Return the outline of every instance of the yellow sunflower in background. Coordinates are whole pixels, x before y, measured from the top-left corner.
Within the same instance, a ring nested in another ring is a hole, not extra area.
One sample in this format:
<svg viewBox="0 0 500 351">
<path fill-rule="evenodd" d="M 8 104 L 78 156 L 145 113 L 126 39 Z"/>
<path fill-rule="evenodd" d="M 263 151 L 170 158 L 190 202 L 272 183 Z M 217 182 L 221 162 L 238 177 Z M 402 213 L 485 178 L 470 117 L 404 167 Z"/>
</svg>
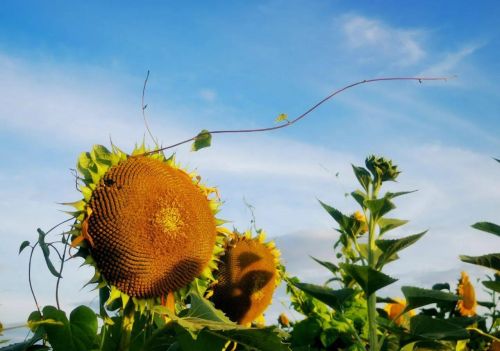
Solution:
<svg viewBox="0 0 500 351">
<path fill-rule="evenodd" d="M 226 239 L 225 253 L 221 258 L 217 273 L 217 282 L 213 287 L 213 293 L 211 299 L 216 307 L 220 309 L 233 321 L 243 325 L 248 325 L 254 322 L 263 323 L 263 313 L 271 303 L 273 294 L 281 279 L 282 270 L 279 259 L 280 253 L 273 241 L 265 242 L 265 235 L 264 231 L 259 231 L 257 236 L 253 238 L 250 230 L 242 234 L 235 231 Z"/>
<path fill-rule="evenodd" d="M 162 153 L 144 155 L 147 151 L 143 145 L 128 155 L 115 147 L 111 151 L 97 144 L 91 151 L 82 153 L 77 164 L 78 170 L 82 176 L 80 189 L 83 195 L 82 200 L 72 204 L 77 210 L 73 213 L 77 222 L 72 233 L 72 246 L 79 247 L 79 254 L 85 258 L 86 263 L 95 266 L 96 274 L 92 282 L 98 283 L 98 287 L 110 286 L 110 298 L 108 302 L 121 298 L 123 308 L 132 299 L 138 309 L 143 310 L 149 302 L 152 306 L 166 296 L 184 287 L 198 277 L 213 279 L 212 272 L 216 267 L 217 256 L 222 250 L 217 244 L 225 230 L 217 225 L 223 223 L 215 218 L 220 203 L 216 189 L 207 187 L 200 183 L 199 177 L 180 168 L 172 157 L 167 159 Z"/>
<path fill-rule="evenodd" d="M 403 314 L 402 313 L 406 307 L 406 301 L 401 298 L 394 298 L 395 303 L 387 303 L 384 309 L 388 313 L 388 318 L 394 321 L 397 325 L 402 326 L 408 326 L 411 317 L 415 316 L 415 311 L 411 310 Z"/>
<path fill-rule="evenodd" d="M 457 304 L 457 308 L 462 316 L 473 316 L 476 314 L 477 300 L 476 302 L 475 291 L 474 287 L 470 282 L 468 274 L 465 272 L 461 272 L 461 277 L 458 284 L 457 293 L 460 299 Z"/>
</svg>

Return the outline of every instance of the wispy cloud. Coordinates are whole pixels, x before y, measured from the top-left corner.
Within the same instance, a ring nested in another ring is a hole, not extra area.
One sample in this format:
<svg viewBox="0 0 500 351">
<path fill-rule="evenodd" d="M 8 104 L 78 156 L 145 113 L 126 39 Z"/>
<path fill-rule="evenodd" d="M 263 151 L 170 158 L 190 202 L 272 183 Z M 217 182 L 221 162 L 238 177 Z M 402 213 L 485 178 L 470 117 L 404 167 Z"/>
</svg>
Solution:
<svg viewBox="0 0 500 351">
<path fill-rule="evenodd" d="M 422 44 L 422 40 L 424 33 L 420 30 L 410 30 L 393 27 L 379 20 L 372 19 L 358 15 L 347 15 L 342 18 L 341 22 L 341 26 L 349 47 L 359 53 L 366 60 L 377 61 L 381 59 L 389 60 L 394 64 L 401 66 L 409 66 L 418 63 L 426 56 L 426 52 Z"/>
<path fill-rule="evenodd" d="M 465 59 L 472 55 L 485 44 L 480 43 L 472 44 L 466 45 L 456 51 L 446 53 L 437 59 L 437 61 L 426 68 L 419 75 L 450 75 L 456 74 Z"/>
</svg>

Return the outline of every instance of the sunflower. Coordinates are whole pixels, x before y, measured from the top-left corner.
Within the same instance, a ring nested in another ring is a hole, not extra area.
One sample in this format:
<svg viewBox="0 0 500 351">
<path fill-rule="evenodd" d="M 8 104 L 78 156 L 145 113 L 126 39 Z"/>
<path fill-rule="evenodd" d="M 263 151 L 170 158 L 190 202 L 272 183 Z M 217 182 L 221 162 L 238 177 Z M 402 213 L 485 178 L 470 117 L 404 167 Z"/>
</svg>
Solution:
<svg viewBox="0 0 500 351">
<path fill-rule="evenodd" d="M 393 320 L 397 325 L 402 326 L 407 326 L 409 322 L 409 319 L 415 315 L 415 311 L 411 310 L 403 314 L 402 313 L 406 307 L 406 300 L 399 298 L 391 299 L 395 302 L 386 304 L 384 309 L 387 313 L 389 319 Z"/>
<path fill-rule="evenodd" d="M 475 316 L 476 312 L 477 303 L 475 295 L 475 290 L 473 286 L 470 282 L 469 277 L 466 272 L 461 272 L 461 277 L 458 284 L 457 293 L 460 299 L 457 304 L 457 308 L 462 316 Z"/>
<path fill-rule="evenodd" d="M 91 152 L 83 152 L 79 158 L 77 168 L 82 176 L 80 189 L 84 199 L 72 204 L 77 210 L 74 214 L 76 223 L 72 232 L 72 247 L 79 247 L 79 254 L 85 258 L 85 262 L 95 267 L 96 273 L 92 281 L 100 287 L 108 286 L 110 290 L 109 302 L 121 298 L 123 308 L 131 298 L 142 311 L 148 303 L 155 304 L 167 295 L 171 299 L 173 293 L 186 286 L 198 277 L 213 279 L 212 272 L 216 267 L 217 255 L 223 250 L 217 245 L 225 229 L 218 226 L 224 222 L 215 218 L 220 203 L 216 189 L 204 186 L 196 174 L 187 172 L 178 166 L 173 157 L 167 158 L 161 153 L 148 154 L 144 146 L 136 147 L 130 156 L 113 146 L 112 152 L 100 145 L 95 145 Z"/>
<path fill-rule="evenodd" d="M 213 294 L 211 298 L 215 306 L 223 311 L 233 321 L 243 325 L 248 325 L 257 320 L 261 320 L 262 314 L 271 303 L 274 291 L 281 279 L 282 269 L 279 261 L 280 253 L 273 241 L 265 242 L 265 235 L 264 231 L 259 231 L 257 236 L 253 238 L 250 230 L 242 234 L 235 231 L 226 240 L 225 254 L 221 258 L 217 275 L 217 282 L 213 287 Z"/>
</svg>

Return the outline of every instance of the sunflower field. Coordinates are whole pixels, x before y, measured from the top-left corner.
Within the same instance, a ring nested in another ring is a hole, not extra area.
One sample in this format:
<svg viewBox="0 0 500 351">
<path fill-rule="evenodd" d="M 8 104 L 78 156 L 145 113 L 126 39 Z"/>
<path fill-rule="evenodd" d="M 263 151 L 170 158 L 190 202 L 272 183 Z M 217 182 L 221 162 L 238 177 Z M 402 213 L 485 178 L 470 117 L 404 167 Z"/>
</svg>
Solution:
<svg viewBox="0 0 500 351">
<path fill-rule="evenodd" d="M 97 144 L 76 159 L 78 197 L 75 202 L 63 204 L 69 208 L 69 218 L 47 231 L 38 228 L 37 238 L 21 242 L 19 253 L 28 254 L 29 282 L 35 307 L 23 327 L 29 328 L 31 335 L 22 342 L 14 343 L 2 339 L 3 351 L 40 350 L 69 351 L 99 350 L 106 351 L 200 350 L 217 351 L 256 350 L 266 351 L 307 350 L 391 351 L 402 350 L 500 350 L 500 322 L 498 310 L 500 287 L 500 253 L 486 253 L 481 256 L 459 256 L 461 261 L 484 267 L 482 286 L 474 285 L 465 271 L 458 278 L 456 286 L 437 282 L 430 289 L 416 286 L 402 286 L 403 298 L 379 295 L 379 290 L 398 280 L 384 273 L 386 265 L 399 259 L 398 253 L 425 237 L 426 231 L 390 239 L 384 235 L 397 228 L 401 229 L 408 221 L 390 216 L 400 198 L 416 195 L 411 191 L 395 192 L 386 191 L 387 182 L 396 182 L 400 171 L 392 160 L 373 155 L 367 157 L 363 165 L 352 165 L 353 175 L 360 185 L 347 194 L 359 209 L 351 213 L 344 213 L 334 205 L 319 201 L 318 209 L 330 216 L 335 229 L 331 262 L 313 258 L 321 269 L 327 269 L 331 277 L 321 285 L 308 283 L 288 274 L 275 242 L 267 238 L 264 230 L 256 227 L 241 231 L 217 217 L 223 203 L 218 189 L 205 184 L 200 175 L 185 168 L 171 155 L 158 146 L 149 148 L 143 143 L 128 153 L 113 145 L 109 148 Z M 60 309 L 59 286 L 67 260 L 78 260 L 96 272 L 87 285 L 93 288 L 99 301 L 98 311 L 82 304 L 69 312 Z M 56 282 L 55 305 L 39 306 L 31 280 L 34 251 L 43 253 L 45 264 Z M 302 317 L 293 320 L 283 312 L 276 321 L 265 320 L 264 316 L 279 285 L 285 286 L 290 302 L 289 308 Z M 194 151 L 210 146 L 211 133 L 205 130 L 192 139 Z M 478 222 L 471 227 L 491 235 L 500 236 L 500 225 L 488 222 Z M 489 301 L 477 301 L 476 289 L 486 289 Z M 278 122 L 294 123 L 287 120 L 287 115 L 279 115 Z M 0 323 L 0 337 L 5 330 Z"/>
</svg>

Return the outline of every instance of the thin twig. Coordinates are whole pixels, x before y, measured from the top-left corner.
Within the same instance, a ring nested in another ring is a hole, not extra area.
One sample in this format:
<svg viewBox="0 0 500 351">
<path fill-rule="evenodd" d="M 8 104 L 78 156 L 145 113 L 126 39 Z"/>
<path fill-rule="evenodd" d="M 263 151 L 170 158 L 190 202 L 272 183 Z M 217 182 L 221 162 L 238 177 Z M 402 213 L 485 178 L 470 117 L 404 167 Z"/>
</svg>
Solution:
<svg viewBox="0 0 500 351">
<path fill-rule="evenodd" d="M 38 244 L 38 242 L 32 246 L 32 248 L 29 259 L 28 268 L 28 279 L 29 285 L 31 292 L 33 298 L 37 309 L 39 313 L 41 313 L 39 305 L 33 288 L 31 277 L 31 266 L 33 254 L 35 249 Z"/>
<path fill-rule="evenodd" d="M 294 119 L 283 124 L 271 127 L 251 129 L 221 130 L 217 130 L 205 132 L 174 144 L 147 152 L 141 155 L 147 155 L 173 148 L 195 140 L 199 137 L 204 135 L 215 134 L 240 133 L 249 133 L 271 131 L 291 126 L 305 117 L 321 105 L 340 93 L 344 91 L 359 85 L 383 81 L 417 81 L 421 83 L 424 81 L 446 81 L 455 77 L 387 77 L 383 78 L 377 78 L 359 81 L 348 85 L 335 91 L 314 105 L 306 111 Z"/>
<path fill-rule="evenodd" d="M 147 107 L 147 103 L 146 106 L 144 102 L 145 98 L 145 93 L 149 77 L 150 72 L 148 69 L 147 74 L 144 83 L 142 92 L 141 107 L 144 123 L 149 135 L 155 144 L 158 144 L 157 140 L 153 136 L 148 124 L 145 111 Z"/>
</svg>

